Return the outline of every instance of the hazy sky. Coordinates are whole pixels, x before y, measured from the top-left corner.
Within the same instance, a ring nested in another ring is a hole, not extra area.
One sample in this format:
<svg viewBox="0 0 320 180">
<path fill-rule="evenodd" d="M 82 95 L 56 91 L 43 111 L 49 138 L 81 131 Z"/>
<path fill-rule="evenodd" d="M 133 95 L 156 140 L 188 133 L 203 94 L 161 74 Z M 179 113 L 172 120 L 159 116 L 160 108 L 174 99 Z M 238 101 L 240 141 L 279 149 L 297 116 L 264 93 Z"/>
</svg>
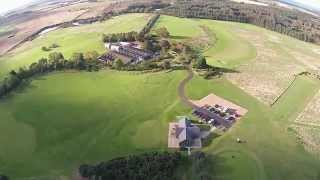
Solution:
<svg viewBox="0 0 320 180">
<path fill-rule="evenodd" d="M 36 0 L 0 0 L 0 14 L 2 14 L 10 10 L 14 9 L 18 7 L 20 7 Z M 320 11 L 320 0 L 290 0 L 293 1 L 298 2 L 306 5 L 318 8 Z"/>
<path fill-rule="evenodd" d="M 291 0 L 293 1 L 301 3 L 312 7 L 316 8 L 320 10 L 320 0 Z"/>
<path fill-rule="evenodd" d="M 0 0 L 0 14 L 4 13 L 8 11 L 27 4 L 33 1 L 36 1 L 34 0 Z"/>
</svg>

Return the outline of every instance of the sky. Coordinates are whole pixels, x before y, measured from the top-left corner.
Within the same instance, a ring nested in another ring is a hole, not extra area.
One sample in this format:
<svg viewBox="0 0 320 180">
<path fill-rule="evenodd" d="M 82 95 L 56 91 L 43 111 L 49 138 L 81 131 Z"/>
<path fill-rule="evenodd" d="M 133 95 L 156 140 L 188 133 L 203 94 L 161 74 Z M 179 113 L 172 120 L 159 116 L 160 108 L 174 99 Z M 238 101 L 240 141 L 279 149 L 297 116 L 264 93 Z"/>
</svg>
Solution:
<svg viewBox="0 0 320 180">
<path fill-rule="evenodd" d="M 25 5 L 33 1 L 36 1 L 34 0 L 0 0 L 0 14 L 2 14 L 14 9 Z"/>
<path fill-rule="evenodd" d="M 320 10 L 320 0 L 291 0 L 291 1 L 300 3 L 306 5 L 310 7 L 316 8 L 316 9 Z"/>
<path fill-rule="evenodd" d="M 11 10 L 25 5 L 36 0 L 0 0 L 0 14 L 3 14 Z M 289 1 L 301 3 L 310 7 L 313 7 L 319 10 L 320 10 L 320 0 L 287 0 Z"/>
</svg>

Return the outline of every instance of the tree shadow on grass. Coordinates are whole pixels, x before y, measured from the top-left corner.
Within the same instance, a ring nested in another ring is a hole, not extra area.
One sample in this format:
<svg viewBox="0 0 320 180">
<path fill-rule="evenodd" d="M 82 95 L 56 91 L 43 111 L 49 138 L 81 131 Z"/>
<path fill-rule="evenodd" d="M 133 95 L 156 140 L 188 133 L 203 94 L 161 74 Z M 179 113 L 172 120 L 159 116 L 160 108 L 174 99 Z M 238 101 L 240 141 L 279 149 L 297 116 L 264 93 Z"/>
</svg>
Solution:
<svg viewBox="0 0 320 180">
<path fill-rule="evenodd" d="M 234 69 L 232 69 L 220 67 L 208 66 L 210 67 L 206 68 L 206 73 L 204 74 L 204 78 L 207 79 L 212 79 L 217 77 L 221 77 L 223 74 L 228 73 L 240 73 L 240 72 Z"/>
<path fill-rule="evenodd" d="M 202 145 L 203 147 L 207 147 L 211 145 L 214 140 L 215 139 L 221 136 L 221 135 L 218 134 L 214 132 L 211 132 L 208 136 L 203 139 L 202 140 Z"/>
<path fill-rule="evenodd" d="M 188 39 L 190 37 L 186 36 L 170 36 L 171 39 L 180 40 L 184 39 Z"/>
<path fill-rule="evenodd" d="M 33 84 L 32 83 L 33 80 L 46 80 L 46 78 L 43 78 L 45 77 L 39 75 L 29 79 L 23 80 L 19 86 L 14 89 L 6 95 L 2 97 L 0 97 L 0 101 L 2 100 L 6 100 L 12 98 L 18 94 L 22 94 L 34 89 L 38 87 Z"/>
</svg>

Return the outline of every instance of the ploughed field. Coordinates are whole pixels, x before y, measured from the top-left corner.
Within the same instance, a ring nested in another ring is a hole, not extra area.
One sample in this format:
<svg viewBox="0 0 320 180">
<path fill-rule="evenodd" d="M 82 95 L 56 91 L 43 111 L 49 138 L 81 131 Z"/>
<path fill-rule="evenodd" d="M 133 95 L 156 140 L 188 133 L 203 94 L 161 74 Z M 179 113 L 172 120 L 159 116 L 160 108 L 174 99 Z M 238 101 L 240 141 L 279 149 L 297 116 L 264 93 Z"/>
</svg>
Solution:
<svg viewBox="0 0 320 180">
<path fill-rule="evenodd" d="M 317 139 L 312 137 L 319 136 L 318 111 L 310 107 L 318 105 L 317 98 L 320 87 L 319 81 L 310 77 L 294 75 L 305 70 L 313 70 L 318 67 L 320 47 L 306 43 L 250 25 L 217 21 L 179 18 L 162 15 L 155 28 L 165 26 L 171 32 L 171 39 L 189 42 L 204 52 L 209 64 L 232 69 L 237 71 L 209 81 L 197 76 L 187 85 L 187 94 L 192 99 L 198 99 L 213 93 L 248 109 L 248 114 L 223 135 L 214 139 L 210 145 L 203 150 L 212 156 L 212 177 L 221 180 L 315 180 L 320 177 L 320 160 L 313 152 L 319 148 Z M 31 84 L 0 101 L 0 171 L 17 179 L 32 177 L 39 179 L 59 178 L 63 179 L 72 176 L 79 165 L 85 163 L 93 163 L 128 154 L 156 150 L 167 150 L 167 124 L 180 115 L 191 115 L 191 110 L 183 105 L 178 96 L 178 87 L 180 82 L 188 73 L 181 71 L 165 72 L 146 74 L 102 70 L 98 72 L 65 72 L 51 74 L 35 79 Z M 26 65 L 49 53 L 41 51 L 41 47 L 56 43 L 61 46 L 55 51 L 62 51 L 67 58 L 74 52 L 91 50 L 104 51 L 101 37 L 101 33 L 122 32 L 141 29 L 147 21 L 149 16 L 145 14 L 131 14 L 117 17 L 105 22 L 51 32 L 17 49 L 13 55 L 5 57 L 0 63 L 0 78 L 10 69 Z M 176 173 L 187 179 L 195 172 L 187 167 Z M 235 143 L 238 136 L 246 142 L 241 144 Z M 297 140 L 297 132 L 301 138 Z M 304 147 L 302 142 L 310 146 Z"/>
</svg>

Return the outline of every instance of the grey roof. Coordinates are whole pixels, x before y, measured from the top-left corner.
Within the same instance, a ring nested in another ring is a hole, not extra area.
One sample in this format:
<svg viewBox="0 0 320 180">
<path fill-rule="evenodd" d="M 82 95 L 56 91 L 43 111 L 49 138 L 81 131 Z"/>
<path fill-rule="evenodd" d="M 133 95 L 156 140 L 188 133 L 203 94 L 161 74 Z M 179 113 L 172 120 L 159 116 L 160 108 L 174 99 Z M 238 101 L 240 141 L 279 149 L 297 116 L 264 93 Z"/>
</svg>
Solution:
<svg viewBox="0 0 320 180">
<path fill-rule="evenodd" d="M 179 143 L 186 141 L 187 141 L 190 147 L 194 139 L 196 139 L 200 138 L 201 133 L 200 132 L 200 128 L 192 125 L 190 120 L 188 118 L 184 117 L 179 120 L 178 126 L 176 129 L 176 136 L 179 140 Z"/>
</svg>

